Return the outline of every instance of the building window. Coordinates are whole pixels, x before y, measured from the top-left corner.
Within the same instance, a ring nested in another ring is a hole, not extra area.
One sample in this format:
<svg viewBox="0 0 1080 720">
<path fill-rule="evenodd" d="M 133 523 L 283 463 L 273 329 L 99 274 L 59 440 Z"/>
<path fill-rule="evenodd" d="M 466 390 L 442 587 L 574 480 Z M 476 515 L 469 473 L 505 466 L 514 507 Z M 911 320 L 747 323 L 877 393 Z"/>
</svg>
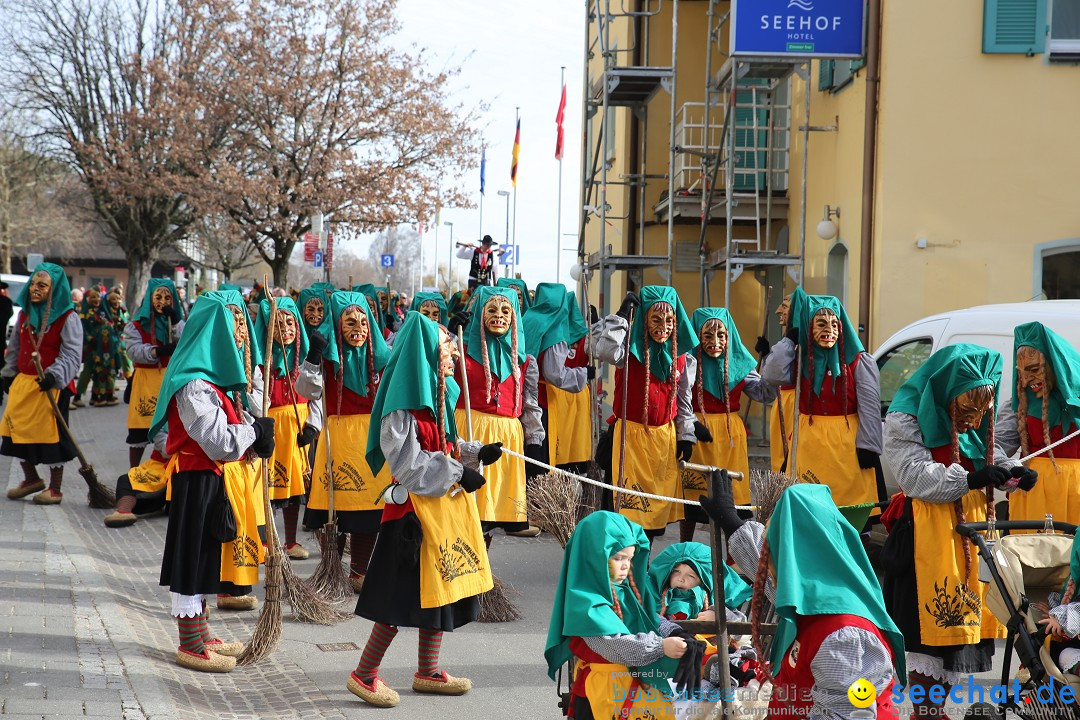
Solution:
<svg viewBox="0 0 1080 720">
<path fill-rule="evenodd" d="M 1050 7 L 1050 37 L 1048 45 L 1048 56 L 1051 61 L 1064 62 L 1080 62 L 1080 0 L 1052 0 Z"/>
<path fill-rule="evenodd" d="M 858 70 L 865 66 L 865 60 L 861 58 L 853 60 L 822 60 L 819 69 L 819 90 L 825 92 L 837 92 L 852 83 Z"/>
<path fill-rule="evenodd" d="M 983 36 L 982 53 L 1014 53 L 1030 55 L 1044 52 L 1045 46 L 1047 11 L 1047 0 L 984 0 Z"/>
<path fill-rule="evenodd" d="M 1049 300 L 1062 299 L 1080 299 L 1080 239 L 1055 247 L 1038 249 L 1041 275 L 1041 295 Z"/>
<path fill-rule="evenodd" d="M 827 293 L 839 299 L 842 305 L 846 304 L 848 264 L 848 249 L 842 242 L 838 242 L 830 249 L 827 260 L 827 277 L 826 281 Z"/>
</svg>

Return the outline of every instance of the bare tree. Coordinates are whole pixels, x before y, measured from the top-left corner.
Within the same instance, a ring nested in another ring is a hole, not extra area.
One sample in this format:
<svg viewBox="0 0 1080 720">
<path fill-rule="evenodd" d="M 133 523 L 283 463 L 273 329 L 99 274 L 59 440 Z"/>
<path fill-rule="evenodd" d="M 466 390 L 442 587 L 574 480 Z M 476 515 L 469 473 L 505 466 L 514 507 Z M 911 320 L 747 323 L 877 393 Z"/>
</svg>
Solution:
<svg viewBox="0 0 1080 720">
<path fill-rule="evenodd" d="M 439 175 L 467 167 L 479 155 L 474 115 L 451 103 L 446 88 L 453 71 L 430 72 L 425 55 L 392 49 L 389 41 L 397 29 L 394 0 L 271 0 L 246 4 L 234 21 L 223 24 L 229 62 L 203 80 L 203 91 L 225 99 L 237 128 L 213 165 L 199 180 L 202 207 L 231 216 L 273 270 L 275 284 L 282 286 L 295 245 L 311 227 L 310 217 L 317 210 L 355 231 L 371 231 L 417 218 L 435 204 Z M 442 189 L 447 204 L 468 204 L 459 189 Z M 191 0 L 209 9 L 222 0 Z"/>
<path fill-rule="evenodd" d="M 202 264 L 221 272 L 226 282 L 230 281 L 234 274 L 260 264 L 261 260 L 253 244 L 229 219 L 221 216 L 204 216 L 193 224 L 193 233 L 199 242 L 203 252 Z"/>
<path fill-rule="evenodd" d="M 418 268 L 420 251 L 420 234 L 410 226 L 403 225 L 389 228 L 379 233 L 373 238 L 369 247 L 368 258 L 370 262 L 376 269 L 377 285 L 387 285 L 394 290 L 401 291 L 410 290 L 416 278 Z M 394 256 L 394 267 L 386 268 L 381 266 L 381 257 L 388 254 Z"/>
</svg>

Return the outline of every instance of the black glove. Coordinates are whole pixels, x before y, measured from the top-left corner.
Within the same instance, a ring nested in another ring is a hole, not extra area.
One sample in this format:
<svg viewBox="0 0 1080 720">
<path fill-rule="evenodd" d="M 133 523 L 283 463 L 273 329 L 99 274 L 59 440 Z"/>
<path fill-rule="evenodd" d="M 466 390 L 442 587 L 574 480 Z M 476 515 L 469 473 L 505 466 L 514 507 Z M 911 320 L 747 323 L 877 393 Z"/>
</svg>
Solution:
<svg viewBox="0 0 1080 720">
<path fill-rule="evenodd" d="M 700 442 L 713 442 L 713 437 L 707 426 L 699 421 L 694 421 L 694 432 L 696 439 Z"/>
<path fill-rule="evenodd" d="M 486 481 L 482 474 L 470 468 L 463 466 L 462 473 L 459 483 L 466 492 L 474 492 L 484 485 Z"/>
<path fill-rule="evenodd" d="M 788 328 L 785 334 L 785 337 L 791 340 L 794 344 L 798 345 L 799 341 L 799 332 L 797 326 L 792 326 Z"/>
<path fill-rule="evenodd" d="M 156 354 L 159 359 L 168 358 L 176 349 L 176 342 L 168 342 L 156 347 Z"/>
<path fill-rule="evenodd" d="M 676 458 L 678 461 L 689 462 L 692 456 L 694 443 L 687 440 L 677 440 Z"/>
<path fill-rule="evenodd" d="M 676 691 L 681 698 L 690 698 L 700 690 L 702 665 L 705 649 L 705 643 L 686 633 L 679 633 L 688 646 L 683 656 L 679 659 L 677 668 L 672 679 L 676 686 Z"/>
<path fill-rule="evenodd" d="M 599 321 L 599 317 L 597 309 L 595 306 L 590 304 L 589 309 L 590 325 L 595 325 Z"/>
<path fill-rule="evenodd" d="M 275 446 L 274 431 L 275 420 L 272 418 L 254 418 L 253 427 L 255 434 L 255 440 L 251 446 L 252 450 L 260 457 L 265 458 L 269 458 L 273 455 Z"/>
<path fill-rule="evenodd" d="M 587 381 L 591 381 L 595 379 L 596 375 L 596 367 L 590 364 L 586 366 L 586 373 Z"/>
<path fill-rule="evenodd" d="M 1019 479 L 1017 489 L 1024 491 L 1032 490 L 1038 479 L 1038 472 L 1022 465 L 1014 467 L 1010 470 L 1010 477 Z"/>
<path fill-rule="evenodd" d="M 180 310 L 176 305 L 169 305 L 164 308 L 163 313 L 165 315 L 171 319 L 173 323 L 178 323 L 181 321 L 182 317 Z"/>
<path fill-rule="evenodd" d="M 484 444 L 477 453 L 478 457 L 482 464 L 486 466 L 491 465 L 497 461 L 502 457 L 502 442 Z"/>
<path fill-rule="evenodd" d="M 318 434 L 318 430 L 310 424 L 305 423 L 303 430 L 297 434 L 297 447 L 304 447 L 312 443 Z"/>
<path fill-rule="evenodd" d="M 45 391 L 58 388 L 60 387 L 60 382 L 55 376 L 55 375 L 45 372 L 42 377 L 37 379 L 37 382 L 41 391 Z"/>
<path fill-rule="evenodd" d="M 732 482 L 726 469 L 718 469 L 711 474 L 711 497 L 699 496 L 698 500 L 711 521 L 729 537 L 744 524 L 744 520 L 740 518 L 735 508 L 732 486 Z"/>
<path fill-rule="evenodd" d="M 459 328 L 465 328 L 469 323 L 471 319 L 471 313 L 465 310 L 461 310 L 453 315 L 449 320 L 448 327 L 451 336 L 456 337 Z"/>
<path fill-rule="evenodd" d="M 980 489 L 990 485 L 999 486 L 1008 481 L 1011 476 L 1009 471 L 995 465 L 986 465 L 981 469 L 974 472 L 968 473 L 967 482 L 970 490 Z"/>
<path fill-rule="evenodd" d="M 768 355 L 771 349 L 771 345 L 766 337 L 762 336 L 759 336 L 754 347 L 755 352 L 761 357 Z"/>
<path fill-rule="evenodd" d="M 856 451 L 858 463 L 860 469 L 868 469 L 875 468 L 879 460 L 879 455 L 871 450 L 860 448 L 856 448 Z"/>
<path fill-rule="evenodd" d="M 641 304 L 637 294 L 628 291 L 619 309 L 615 314 L 629 321 L 629 316 L 632 310 L 636 308 Z"/>
<path fill-rule="evenodd" d="M 323 353 L 328 344 L 328 340 L 322 333 L 317 330 L 313 330 L 308 335 L 309 351 L 304 361 L 317 366 L 321 364 Z"/>
</svg>

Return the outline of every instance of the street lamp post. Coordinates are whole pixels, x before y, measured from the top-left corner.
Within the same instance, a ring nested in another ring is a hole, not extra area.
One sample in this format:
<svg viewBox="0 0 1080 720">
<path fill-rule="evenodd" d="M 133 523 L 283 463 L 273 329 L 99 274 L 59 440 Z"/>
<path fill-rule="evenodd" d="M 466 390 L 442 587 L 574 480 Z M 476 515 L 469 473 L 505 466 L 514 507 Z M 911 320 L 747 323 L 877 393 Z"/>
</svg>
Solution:
<svg viewBox="0 0 1080 720">
<path fill-rule="evenodd" d="M 497 195 L 504 197 L 506 201 L 506 227 L 504 245 L 511 248 L 511 252 L 516 253 L 516 249 L 509 245 L 510 241 L 510 200 L 511 192 L 504 190 L 497 191 Z"/>
<path fill-rule="evenodd" d="M 444 220 L 443 225 L 450 227 L 450 246 L 449 244 L 450 253 L 448 257 L 448 265 L 447 292 L 449 293 L 451 289 L 452 272 L 454 252 L 453 227 L 453 222 Z"/>
</svg>

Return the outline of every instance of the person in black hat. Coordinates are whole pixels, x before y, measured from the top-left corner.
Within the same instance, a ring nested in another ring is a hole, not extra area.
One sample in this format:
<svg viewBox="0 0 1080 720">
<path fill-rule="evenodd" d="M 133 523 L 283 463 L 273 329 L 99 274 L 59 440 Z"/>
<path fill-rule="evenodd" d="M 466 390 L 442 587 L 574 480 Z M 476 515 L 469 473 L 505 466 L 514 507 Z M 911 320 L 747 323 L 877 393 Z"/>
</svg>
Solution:
<svg viewBox="0 0 1080 720">
<path fill-rule="evenodd" d="M 0 281 L 0 356 L 6 353 L 7 335 L 7 330 L 8 324 L 14 312 L 13 303 L 8 294 L 8 283 Z"/>
<path fill-rule="evenodd" d="M 484 235 L 480 244 L 458 242 L 457 257 L 463 259 L 471 259 L 471 265 L 469 274 L 468 287 L 470 291 L 479 285 L 494 285 L 494 269 L 496 258 L 492 247 L 496 244 L 490 235 Z"/>
</svg>

